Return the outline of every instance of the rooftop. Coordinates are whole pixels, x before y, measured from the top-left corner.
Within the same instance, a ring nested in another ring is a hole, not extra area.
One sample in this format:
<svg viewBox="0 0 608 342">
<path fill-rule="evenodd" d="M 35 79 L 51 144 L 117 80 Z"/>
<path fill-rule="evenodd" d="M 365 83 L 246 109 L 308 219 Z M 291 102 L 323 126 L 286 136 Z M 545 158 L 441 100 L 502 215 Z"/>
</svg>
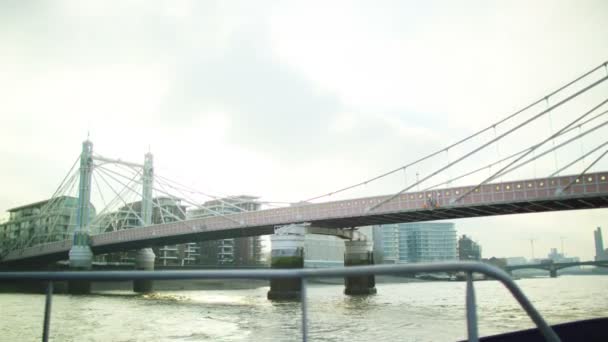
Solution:
<svg viewBox="0 0 608 342">
<path fill-rule="evenodd" d="M 52 199 L 48 199 L 40 201 L 39 201 L 12 208 L 7 210 L 8 213 L 13 212 L 20 211 L 25 209 L 32 208 L 41 207 L 50 201 Z M 77 198 L 69 196 L 60 196 L 56 198 L 62 198 L 66 199 L 67 198 L 77 200 Z"/>
</svg>

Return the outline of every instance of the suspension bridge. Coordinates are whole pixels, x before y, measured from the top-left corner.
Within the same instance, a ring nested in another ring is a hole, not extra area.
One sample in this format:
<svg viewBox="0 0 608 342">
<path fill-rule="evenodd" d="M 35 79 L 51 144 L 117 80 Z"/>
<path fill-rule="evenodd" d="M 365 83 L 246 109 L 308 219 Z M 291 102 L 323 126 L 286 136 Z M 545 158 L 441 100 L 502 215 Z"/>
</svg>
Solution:
<svg viewBox="0 0 608 342">
<path fill-rule="evenodd" d="M 605 82 L 608 78 L 608 62 L 604 62 L 519 110 L 451 144 L 403 166 L 361 182 L 283 207 L 250 211 L 223 196 L 210 195 L 154 173 L 152 153 L 146 154 L 142 164 L 101 156 L 93 151 L 93 144 L 88 140 L 83 143 L 81 153 L 53 196 L 29 220 L 27 225 L 10 224 L 12 219 L 0 227 L 0 263 L 46 263 L 69 259 L 73 268 L 90 268 L 93 255 L 136 249 L 143 269 L 149 269 L 155 258 L 148 247 L 197 241 L 274 234 L 283 236 L 283 242 L 306 232 L 289 229 L 282 233 L 276 228 L 305 223 L 309 233 L 336 235 L 355 243 L 366 239 L 356 232 L 358 227 L 383 224 L 582 209 L 608 208 L 608 168 L 601 161 L 608 151 L 606 136 L 608 92 Z M 370 195 L 348 199 L 348 192 L 403 174 L 405 178 L 416 169 L 416 179 L 389 195 Z M 205 196 L 221 204 L 226 210 L 210 207 L 193 198 L 194 194 Z M 164 198 L 179 204 L 171 210 L 161 204 Z M 370 249 L 364 243 L 358 247 L 361 253 Z M 196 216 L 187 214 L 192 208 L 200 213 Z M 346 196 L 345 199 L 329 201 L 331 197 Z M 70 215 L 57 215 L 67 207 Z"/>
</svg>

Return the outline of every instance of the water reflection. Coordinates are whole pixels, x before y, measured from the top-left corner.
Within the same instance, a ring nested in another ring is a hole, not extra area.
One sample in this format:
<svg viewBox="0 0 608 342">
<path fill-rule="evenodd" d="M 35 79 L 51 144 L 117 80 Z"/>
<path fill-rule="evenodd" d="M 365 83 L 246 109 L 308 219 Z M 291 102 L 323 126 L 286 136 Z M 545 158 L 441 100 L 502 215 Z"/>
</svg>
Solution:
<svg viewBox="0 0 608 342">
<path fill-rule="evenodd" d="M 266 301 L 267 286 L 244 289 L 232 288 L 158 292 L 147 295 L 139 295 L 126 291 L 107 291 L 85 296 L 56 295 L 54 298 L 51 335 L 57 341 L 248 341 L 298 341 L 301 337 L 301 307 L 299 302 Z M 460 283 L 399 283 L 401 284 L 378 284 L 378 295 L 351 297 L 344 296 L 342 285 L 313 284 L 309 286 L 309 330 L 311 341 L 382 341 L 405 340 L 428 341 L 461 339 L 465 337 L 464 285 Z M 549 322 L 553 324 L 583 318 L 608 316 L 608 296 L 604 293 L 608 285 L 608 276 L 563 276 L 556 279 L 526 279 L 519 281 L 521 287 Z M 481 335 L 531 327 L 532 322 L 499 282 L 476 282 Z M 3 319 L 0 323 L 0 336 L 7 341 L 34 341 L 40 338 L 44 296 L 33 294 L 6 294 L 0 294 Z"/>
</svg>

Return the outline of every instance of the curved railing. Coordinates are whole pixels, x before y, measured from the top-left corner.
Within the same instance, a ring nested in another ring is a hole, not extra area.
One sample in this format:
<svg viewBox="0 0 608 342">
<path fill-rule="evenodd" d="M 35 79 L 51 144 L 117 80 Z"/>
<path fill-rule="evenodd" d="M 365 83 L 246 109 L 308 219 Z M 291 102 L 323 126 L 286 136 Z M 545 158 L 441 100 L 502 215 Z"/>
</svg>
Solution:
<svg viewBox="0 0 608 342">
<path fill-rule="evenodd" d="M 480 273 L 499 281 L 508 289 L 535 324 L 540 332 L 547 341 L 561 341 L 557 335 L 531 303 L 522 291 L 506 272 L 494 266 L 478 262 L 442 262 L 440 263 L 429 263 L 390 265 L 358 266 L 339 268 L 315 269 L 280 269 L 258 270 L 195 270 L 173 271 L 89 271 L 67 272 L 0 272 L 0 281 L 13 280 L 27 280 L 48 281 L 42 339 L 47 342 L 49 333 L 53 287 L 53 281 L 69 281 L 74 280 L 107 281 L 154 280 L 218 279 L 259 279 L 300 278 L 302 283 L 301 291 L 302 311 L 302 340 L 307 342 L 307 291 L 306 286 L 308 278 L 331 277 L 345 277 L 375 275 L 391 275 L 407 273 L 428 272 L 463 272 L 467 273 L 466 298 L 466 313 L 468 341 L 478 341 L 478 330 L 475 294 L 472 273 Z"/>
</svg>

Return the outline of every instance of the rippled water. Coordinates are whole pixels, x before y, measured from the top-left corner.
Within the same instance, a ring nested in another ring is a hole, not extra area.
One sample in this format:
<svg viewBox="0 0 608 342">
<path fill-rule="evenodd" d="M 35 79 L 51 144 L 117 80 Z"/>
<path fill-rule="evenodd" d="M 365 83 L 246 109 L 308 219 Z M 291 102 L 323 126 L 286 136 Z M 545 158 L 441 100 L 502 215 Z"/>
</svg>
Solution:
<svg viewBox="0 0 608 342">
<path fill-rule="evenodd" d="M 300 339 L 300 304 L 292 302 L 271 302 L 265 299 L 268 286 L 248 289 L 207 289 L 199 291 L 167 291 L 144 296 L 133 294 L 127 291 L 108 291 L 86 296 L 54 295 L 51 335 L 53 341 L 289 341 Z M 378 295 L 364 297 L 347 297 L 342 294 L 343 286 L 337 285 L 311 284 L 309 288 L 309 338 L 314 341 L 448 341 L 465 338 L 464 303 L 465 284 L 450 282 L 412 283 L 377 284 Z M 561 276 L 555 279 L 549 278 L 521 279 L 518 283 L 533 303 L 551 324 L 587 318 L 608 316 L 608 276 Z M 481 335 L 491 334 L 532 327 L 532 323 L 502 285 L 493 281 L 475 282 Z M 0 340 L 5 341 L 38 341 L 41 334 L 44 296 L 36 294 L 6 294 L 0 294 Z"/>
</svg>

